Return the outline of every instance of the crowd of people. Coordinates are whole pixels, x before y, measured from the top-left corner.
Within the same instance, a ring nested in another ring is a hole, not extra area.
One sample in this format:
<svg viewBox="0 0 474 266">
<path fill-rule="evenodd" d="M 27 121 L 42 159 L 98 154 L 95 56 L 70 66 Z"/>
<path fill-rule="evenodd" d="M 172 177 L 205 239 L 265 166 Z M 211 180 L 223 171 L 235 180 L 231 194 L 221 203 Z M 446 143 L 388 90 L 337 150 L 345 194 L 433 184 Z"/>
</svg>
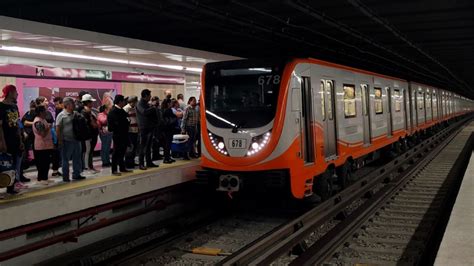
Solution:
<svg viewBox="0 0 474 266">
<path fill-rule="evenodd" d="M 17 102 L 18 93 L 15 85 L 6 85 L 2 91 L 4 100 L 0 102 L 0 152 L 10 154 L 16 171 L 15 183 L 7 187 L 7 193 L 16 194 L 20 190 L 28 187 L 25 183 L 32 181 L 24 176 L 23 171 L 31 160 L 29 155 L 32 150 L 37 170 L 37 181 L 44 185 L 50 184 L 49 174 L 52 169 L 51 177 L 62 177 L 63 182 L 85 179 L 83 173 L 87 171 L 94 174 L 100 172 L 94 167 L 93 160 L 95 148 L 99 138 L 101 143 L 100 154 L 102 168 L 111 167 L 112 174 L 116 176 L 133 171 L 137 167 L 141 170 L 158 167 L 153 161 L 161 160 L 165 164 L 173 164 L 178 157 L 187 160 L 200 157 L 200 130 L 199 105 L 195 97 L 190 97 L 186 105 L 182 94 L 178 94 L 176 100 L 169 94 L 161 101 L 157 96 L 153 96 L 148 88 L 141 91 L 140 99 L 136 96 L 116 95 L 112 104 L 102 104 L 99 109 L 94 108 L 95 99 L 85 91 L 80 92 L 76 99 L 69 97 L 54 97 L 54 114 L 48 109 L 49 103 L 47 98 L 40 96 L 29 103 L 29 110 L 20 118 Z M 173 136 L 177 134 L 187 134 L 189 138 L 183 152 L 171 151 Z M 70 161 L 72 161 L 72 176 L 70 172 Z"/>
</svg>

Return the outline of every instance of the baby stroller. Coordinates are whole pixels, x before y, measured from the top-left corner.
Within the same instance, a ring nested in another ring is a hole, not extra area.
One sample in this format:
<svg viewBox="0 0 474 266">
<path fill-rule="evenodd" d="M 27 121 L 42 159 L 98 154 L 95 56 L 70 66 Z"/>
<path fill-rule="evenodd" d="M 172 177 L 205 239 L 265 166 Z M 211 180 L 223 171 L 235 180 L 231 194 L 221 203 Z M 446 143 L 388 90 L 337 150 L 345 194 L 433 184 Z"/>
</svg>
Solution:
<svg viewBox="0 0 474 266">
<path fill-rule="evenodd" d="M 0 188 L 8 187 L 14 184 L 16 171 L 14 169 L 13 165 L 13 161 L 11 155 L 6 153 L 0 153 Z"/>
<path fill-rule="evenodd" d="M 187 142 L 189 138 L 190 137 L 186 134 L 175 134 L 177 135 L 173 135 L 173 138 L 171 146 L 171 151 L 175 153 L 184 153 L 187 151 L 186 148 Z"/>
</svg>

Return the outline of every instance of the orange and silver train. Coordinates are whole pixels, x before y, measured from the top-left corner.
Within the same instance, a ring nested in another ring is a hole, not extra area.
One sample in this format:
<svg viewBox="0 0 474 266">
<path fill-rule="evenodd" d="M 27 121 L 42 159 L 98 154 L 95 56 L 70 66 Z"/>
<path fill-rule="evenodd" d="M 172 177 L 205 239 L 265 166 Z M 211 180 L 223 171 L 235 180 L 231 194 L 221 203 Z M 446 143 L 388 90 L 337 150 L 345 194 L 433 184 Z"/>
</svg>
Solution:
<svg viewBox="0 0 474 266">
<path fill-rule="evenodd" d="M 455 94 L 447 90 L 315 59 L 294 59 L 284 62 L 273 63 L 245 60 L 210 63 L 205 65 L 202 76 L 201 110 L 202 154 L 202 166 L 204 170 L 198 172 L 198 178 L 205 178 L 219 191 L 236 191 L 254 186 L 273 188 L 281 187 L 289 189 L 293 197 L 300 199 L 315 195 L 327 197 L 336 181 L 343 187 L 353 170 L 362 166 L 366 161 L 384 153 L 384 149 L 404 146 L 412 138 L 419 136 L 451 119 L 470 112 L 474 109 L 473 101 Z"/>
</svg>

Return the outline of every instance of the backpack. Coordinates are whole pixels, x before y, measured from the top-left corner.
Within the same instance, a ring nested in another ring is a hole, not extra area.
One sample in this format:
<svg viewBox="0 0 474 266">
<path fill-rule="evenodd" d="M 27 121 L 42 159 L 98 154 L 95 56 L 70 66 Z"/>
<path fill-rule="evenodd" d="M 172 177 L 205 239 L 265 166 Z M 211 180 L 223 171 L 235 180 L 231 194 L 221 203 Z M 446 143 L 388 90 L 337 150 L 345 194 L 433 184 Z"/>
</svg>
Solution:
<svg viewBox="0 0 474 266">
<path fill-rule="evenodd" d="M 73 128 L 74 138 L 79 141 L 82 141 L 87 140 L 91 138 L 91 131 L 86 118 L 80 113 L 75 111 L 73 117 Z"/>
</svg>

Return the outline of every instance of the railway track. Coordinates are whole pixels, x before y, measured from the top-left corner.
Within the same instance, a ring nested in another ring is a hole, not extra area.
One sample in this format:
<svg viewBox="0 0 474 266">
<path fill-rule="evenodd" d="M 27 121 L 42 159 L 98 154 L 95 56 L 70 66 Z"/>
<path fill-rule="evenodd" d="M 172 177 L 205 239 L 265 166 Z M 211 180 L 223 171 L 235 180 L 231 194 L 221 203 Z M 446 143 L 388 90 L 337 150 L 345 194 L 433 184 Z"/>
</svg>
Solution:
<svg viewBox="0 0 474 266">
<path fill-rule="evenodd" d="M 435 135 L 381 167 L 367 166 L 361 172 L 364 176 L 341 192 L 310 210 L 304 209 L 283 212 L 278 208 L 262 210 L 261 206 L 253 206 L 247 209 L 230 211 L 221 208 L 223 215 L 208 219 L 200 219 L 200 224 L 189 223 L 176 233 L 171 233 L 150 243 L 145 243 L 116 256 L 112 256 L 101 262 L 110 265 L 222 265 L 313 264 L 346 265 L 358 263 L 393 264 L 404 262 L 411 265 L 426 247 L 427 236 L 432 238 L 435 226 L 440 217 L 436 210 L 443 207 L 445 199 L 452 193 L 447 186 L 456 181 L 452 177 L 449 182 L 443 180 L 447 172 L 451 173 L 452 166 L 460 152 L 462 144 L 468 139 L 467 135 L 451 141 L 455 136 L 453 126 Z"/>
<path fill-rule="evenodd" d="M 440 235 L 436 233 L 449 198 L 455 193 L 458 175 L 464 161 L 459 159 L 467 150 L 472 149 L 471 129 L 464 131 L 456 130 L 463 122 L 459 122 L 441 131 L 387 164 L 375 170 L 340 193 L 296 219 L 253 242 L 243 249 L 221 261 L 219 265 L 280 265 L 284 264 L 299 265 L 353 265 L 358 263 L 381 264 L 416 264 L 427 259 L 425 255 L 434 239 Z"/>
</svg>

